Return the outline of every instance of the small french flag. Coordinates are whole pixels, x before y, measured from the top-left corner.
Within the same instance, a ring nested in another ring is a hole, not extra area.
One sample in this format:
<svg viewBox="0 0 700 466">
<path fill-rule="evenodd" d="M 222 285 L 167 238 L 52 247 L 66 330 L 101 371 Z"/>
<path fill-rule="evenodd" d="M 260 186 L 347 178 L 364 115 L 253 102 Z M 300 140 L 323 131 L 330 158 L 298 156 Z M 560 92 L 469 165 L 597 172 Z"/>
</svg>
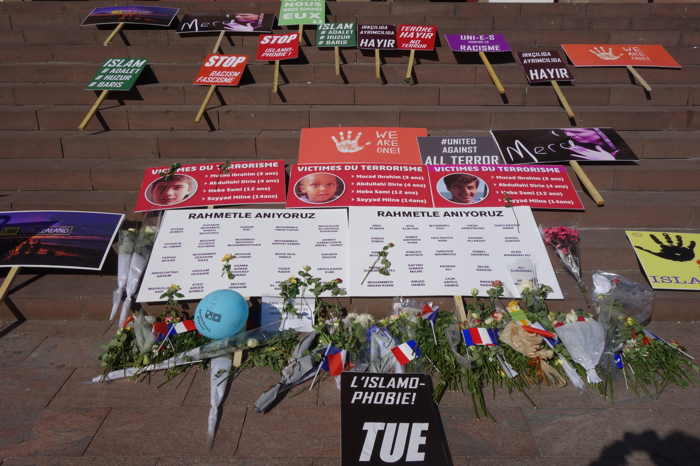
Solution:
<svg viewBox="0 0 700 466">
<path fill-rule="evenodd" d="M 194 320 L 185 320 L 174 324 L 170 324 L 168 334 L 173 333 L 178 334 L 185 333 L 196 330 Z"/>
<path fill-rule="evenodd" d="M 546 331 L 542 325 L 538 322 L 533 322 L 530 327 L 539 330 L 539 332 L 532 332 L 537 333 L 541 335 L 545 340 L 548 344 L 548 346 L 552 347 L 559 343 L 557 335 L 554 333 Z"/>
<path fill-rule="evenodd" d="M 421 318 L 430 321 L 434 323 L 436 321 L 439 309 L 439 306 L 433 306 L 429 304 L 425 304 L 422 309 L 420 315 Z"/>
<path fill-rule="evenodd" d="M 468 328 L 463 330 L 463 335 L 466 346 L 479 346 L 481 345 L 494 346 L 499 344 L 497 329 L 489 328 Z"/>
<path fill-rule="evenodd" d="M 332 376 L 339 376 L 344 370 L 347 357 L 347 352 L 331 345 L 321 365 L 322 368 Z"/>
<path fill-rule="evenodd" d="M 411 361 L 423 355 L 422 354 L 415 340 L 410 340 L 402 344 L 392 348 L 391 351 L 397 360 L 402 366 L 407 364 Z"/>
</svg>

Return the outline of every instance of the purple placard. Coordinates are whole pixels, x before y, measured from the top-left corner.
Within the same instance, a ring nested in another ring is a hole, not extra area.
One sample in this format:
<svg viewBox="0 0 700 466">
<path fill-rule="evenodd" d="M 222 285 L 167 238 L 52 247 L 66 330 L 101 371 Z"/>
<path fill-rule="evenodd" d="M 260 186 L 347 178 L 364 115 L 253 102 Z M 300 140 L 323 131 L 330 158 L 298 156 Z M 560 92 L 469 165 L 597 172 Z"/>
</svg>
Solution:
<svg viewBox="0 0 700 466">
<path fill-rule="evenodd" d="M 453 52 L 508 52 L 512 49 L 502 34 L 445 34 L 445 38 L 447 39 L 449 46 Z"/>
</svg>

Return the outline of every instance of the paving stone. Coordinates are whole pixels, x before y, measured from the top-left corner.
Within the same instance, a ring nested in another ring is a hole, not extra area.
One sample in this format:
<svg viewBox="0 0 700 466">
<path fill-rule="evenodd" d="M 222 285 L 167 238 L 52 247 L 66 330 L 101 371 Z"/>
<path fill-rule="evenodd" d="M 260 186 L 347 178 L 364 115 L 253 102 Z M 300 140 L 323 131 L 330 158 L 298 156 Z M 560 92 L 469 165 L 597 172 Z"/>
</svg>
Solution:
<svg viewBox="0 0 700 466">
<path fill-rule="evenodd" d="M 0 409 L 24 408 L 29 409 L 37 409 L 46 407 L 63 385 L 72 373 L 73 369 L 69 368 L 56 369 L 36 368 L 4 367 L 0 373 L 0 383 L 3 387 L 0 402 Z"/>
<path fill-rule="evenodd" d="M 96 359 L 100 352 L 99 346 L 107 343 L 110 339 L 109 335 L 74 338 L 53 336 L 45 338 L 38 347 L 20 364 L 24 367 L 33 368 L 63 368 L 82 367 L 93 368 L 99 371 L 99 361 Z"/>
<path fill-rule="evenodd" d="M 219 465 L 242 466 L 312 466 L 314 460 L 303 458 L 290 458 L 286 457 L 280 458 L 266 458 L 262 459 L 258 458 L 219 457 L 191 457 L 171 458 L 166 457 L 158 459 L 157 466 L 165 466 L 206 465 L 215 466 Z"/>
<path fill-rule="evenodd" d="M 5 466 L 9 465 L 14 466 L 87 466 L 98 464 L 108 466 L 155 466 L 157 459 L 155 458 L 114 457 L 110 458 L 103 458 L 80 456 L 65 456 L 63 457 L 15 457 L 5 458 L 2 464 Z"/>
</svg>

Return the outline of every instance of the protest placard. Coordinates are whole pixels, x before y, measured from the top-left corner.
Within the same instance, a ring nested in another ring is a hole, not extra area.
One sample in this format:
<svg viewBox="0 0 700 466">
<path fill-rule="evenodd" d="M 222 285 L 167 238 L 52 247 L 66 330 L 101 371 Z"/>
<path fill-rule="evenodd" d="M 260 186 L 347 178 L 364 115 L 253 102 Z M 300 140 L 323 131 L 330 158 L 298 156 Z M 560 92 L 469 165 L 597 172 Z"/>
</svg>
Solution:
<svg viewBox="0 0 700 466">
<path fill-rule="evenodd" d="M 299 147 L 298 163 L 329 163 L 342 162 L 353 163 L 362 162 L 404 164 L 420 164 L 421 160 L 416 137 L 427 136 L 427 130 L 423 128 L 370 127 L 332 127 L 328 128 L 302 128 Z"/>
<path fill-rule="evenodd" d="M 350 235 L 350 279 L 347 290 L 354 296 L 451 296 L 469 294 L 474 287 L 482 297 L 497 279 L 504 283 L 505 297 L 518 297 L 519 293 L 513 277 L 516 270 L 520 273 L 527 268 L 532 274 L 533 281 L 553 287 L 553 291 L 547 298 L 562 299 L 562 294 L 530 208 L 525 206 L 508 207 L 439 209 L 384 207 L 349 207 Z M 389 255 L 391 265 L 388 276 L 373 272 L 363 281 L 378 252 L 386 243 L 395 244 Z"/>
<path fill-rule="evenodd" d="M 377 80 L 381 80 L 381 65 L 380 50 L 392 50 L 396 49 L 396 26 L 389 24 L 360 24 L 358 27 L 358 48 L 365 49 L 374 50 L 375 62 L 375 76 Z"/>
<path fill-rule="evenodd" d="M 92 212 L 58 211 L 13 211 L 0 213 L 0 267 L 32 267 L 100 270 L 105 260 L 118 229 L 124 218 L 124 214 Z"/>
<path fill-rule="evenodd" d="M 169 167 L 154 167 L 145 169 L 134 212 L 139 212 L 188 207 L 266 203 L 280 203 L 285 201 L 285 165 L 283 160 L 256 160 L 215 163 L 182 164 L 174 173 L 170 173 Z"/>
<path fill-rule="evenodd" d="M 546 83 L 554 81 L 574 81 L 573 76 L 556 50 L 536 50 L 532 51 L 520 51 L 517 53 L 526 75 L 529 84 Z"/>
<path fill-rule="evenodd" d="M 279 72 L 280 60 L 297 59 L 299 52 L 299 35 L 296 31 L 292 33 L 276 34 L 263 34 L 259 35 L 256 57 L 257 61 L 274 61 L 275 65 L 273 79 L 273 93 L 277 92 L 279 77 Z"/>
<path fill-rule="evenodd" d="M 695 249 L 700 240 L 700 233 L 660 231 L 625 231 L 627 236 L 642 267 L 653 289 L 685 290 L 700 291 L 700 255 Z"/>
<path fill-rule="evenodd" d="M 81 26 L 92 25 L 118 24 L 108 36 L 103 43 L 104 47 L 108 45 L 116 34 L 122 29 L 125 24 L 147 25 L 154 26 L 169 27 L 180 9 L 174 8 L 130 5 L 128 6 L 100 7 L 93 9 L 83 21 Z"/>
<path fill-rule="evenodd" d="M 428 169 L 435 207 L 457 207 L 474 206 L 485 207 L 515 205 L 526 205 L 534 209 L 583 210 L 584 207 L 568 175 L 566 168 L 562 166 L 540 165 L 533 166 L 521 165 L 430 165 Z"/>
<path fill-rule="evenodd" d="M 275 15 L 272 13 L 232 13 L 220 15 L 198 15 L 188 14 L 184 15 L 179 25 L 177 32 L 181 34 L 203 33 L 216 32 L 265 33 L 271 33 L 273 27 Z"/>
<path fill-rule="evenodd" d="M 511 48 L 505 38 L 502 34 L 446 34 L 445 37 L 452 52 L 474 52 L 478 53 L 480 58 L 485 66 L 496 88 L 501 95 L 505 95 L 505 90 L 493 67 L 487 57 L 486 52 L 510 52 Z"/>
<path fill-rule="evenodd" d="M 139 293 L 138 302 L 162 301 L 161 295 L 173 282 L 180 286 L 185 299 L 200 299 L 213 291 L 221 289 L 233 289 L 246 296 L 279 296 L 279 284 L 308 264 L 311 268 L 310 273 L 326 281 L 340 279 L 346 282 L 347 274 L 346 256 L 348 236 L 347 212 L 343 209 L 290 210 L 270 209 L 181 209 L 165 211 Z M 221 259 L 226 253 L 234 256 L 230 262 L 233 279 L 223 272 Z"/>
<path fill-rule="evenodd" d="M 210 86 L 195 117 L 194 121 L 197 123 L 201 120 L 207 105 L 213 94 L 217 86 L 237 86 L 239 83 L 244 72 L 248 57 L 244 56 L 226 55 L 210 54 L 205 59 L 196 77 L 192 83 L 196 85 L 208 85 Z"/>
<path fill-rule="evenodd" d="M 326 23 L 318 26 L 316 34 L 317 43 L 317 47 L 334 47 L 334 51 L 335 71 L 336 75 L 340 75 L 340 47 L 357 47 L 357 31 L 355 23 Z"/>
<path fill-rule="evenodd" d="M 415 165 L 359 163 L 355 164 L 295 164 L 291 169 L 287 201 L 287 207 L 338 207 L 367 205 L 429 207 L 433 205 L 426 167 L 422 165 Z"/>
<path fill-rule="evenodd" d="M 278 24 L 281 26 L 296 25 L 319 25 L 325 23 L 325 0 L 281 0 L 280 10 L 278 17 Z"/>
<path fill-rule="evenodd" d="M 418 137 L 419 150 L 424 164 L 445 165 L 470 164 L 496 164 L 503 163 L 499 150 L 492 137 L 486 136 L 429 136 L 427 137 Z"/>
<path fill-rule="evenodd" d="M 424 51 L 433 50 L 435 46 L 437 27 L 428 25 L 409 25 L 403 24 L 398 26 L 397 31 L 397 48 L 403 50 L 410 50 L 409 61 L 405 77 L 407 81 L 411 80 L 413 66 L 415 59 L 415 51 L 420 50 Z"/>
</svg>

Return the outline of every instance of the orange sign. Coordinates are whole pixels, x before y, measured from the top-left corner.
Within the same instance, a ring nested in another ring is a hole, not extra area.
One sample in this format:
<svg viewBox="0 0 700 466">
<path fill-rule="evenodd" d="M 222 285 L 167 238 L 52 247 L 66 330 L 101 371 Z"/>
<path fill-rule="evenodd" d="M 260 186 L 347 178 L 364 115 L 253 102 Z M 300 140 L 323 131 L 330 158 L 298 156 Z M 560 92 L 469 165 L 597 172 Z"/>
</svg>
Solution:
<svg viewBox="0 0 700 466">
<path fill-rule="evenodd" d="M 329 127 L 327 128 L 303 128 L 301 132 L 299 155 L 298 159 L 299 163 L 320 163 L 339 162 L 352 163 L 356 162 L 371 163 L 416 164 L 422 164 L 417 137 L 427 136 L 427 130 L 422 128 L 370 127 Z"/>
<path fill-rule="evenodd" d="M 624 66 L 647 67 L 681 68 L 680 64 L 668 53 L 662 45 L 622 44 L 561 44 L 562 48 L 576 67 Z"/>
<path fill-rule="evenodd" d="M 210 54 L 205 59 L 193 84 L 198 85 L 202 85 L 235 86 L 239 84 L 247 62 L 247 56 L 224 55 Z"/>
</svg>

